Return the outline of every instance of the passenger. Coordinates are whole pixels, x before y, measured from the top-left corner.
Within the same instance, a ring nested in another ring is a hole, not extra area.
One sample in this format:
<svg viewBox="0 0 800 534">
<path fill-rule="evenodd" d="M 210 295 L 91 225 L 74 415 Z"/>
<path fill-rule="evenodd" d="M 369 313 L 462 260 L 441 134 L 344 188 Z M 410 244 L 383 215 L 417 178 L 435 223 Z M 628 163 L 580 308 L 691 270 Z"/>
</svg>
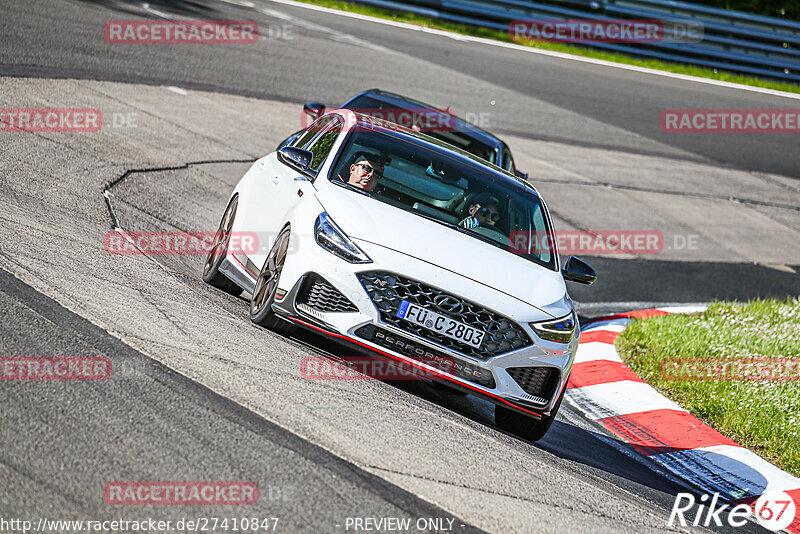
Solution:
<svg viewBox="0 0 800 534">
<path fill-rule="evenodd" d="M 373 191 L 383 174 L 383 165 L 380 158 L 373 154 L 362 154 L 357 158 L 356 162 L 351 165 L 349 170 L 350 174 L 346 181 L 340 174 L 339 178 L 351 185 L 366 191 Z"/>
<path fill-rule="evenodd" d="M 500 203 L 495 197 L 490 197 L 483 201 L 470 205 L 467 211 L 467 215 L 459 224 L 459 226 L 468 229 L 474 228 L 479 226 L 486 227 L 494 227 L 500 219 Z"/>
</svg>

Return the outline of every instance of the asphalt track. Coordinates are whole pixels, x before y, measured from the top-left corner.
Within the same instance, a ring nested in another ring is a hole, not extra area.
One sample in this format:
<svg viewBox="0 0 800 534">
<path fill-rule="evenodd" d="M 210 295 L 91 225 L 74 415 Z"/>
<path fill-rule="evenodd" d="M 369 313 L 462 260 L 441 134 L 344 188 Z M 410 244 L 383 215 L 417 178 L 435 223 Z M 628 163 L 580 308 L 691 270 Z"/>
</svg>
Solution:
<svg viewBox="0 0 800 534">
<path fill-rule="evenodd" d="M 189 2 L 170 0 L 151 2 L 146 10 L 140 2 L 51 1 L 47 2 L 6 2 L 0 7 L 3 44 L 0 50 L 0 72 L 5 75 L 80 78 L 172 85 L 299 103 L 314 100 L 336 105 L 364 88 L 379 87 L 413 96 L 481 120 L 493 131 L 505 133 L 523 169 L 528 171 L 549 202 L 561 229 L 659 229 L 666 237 L 701 235 L 700 245 L 690 257 L 662 252 L 655 262 L 639 263 L 601 255 L 594 262 L 601 276 L 594 288 L 575 288 L 574 297 L 581 302 L 702 302 L 717 298 L 749 298 L 800 293 L 796 267 L 800 262 L 796 244 L 800 239 L 800 141 L 797 134 L 665 134 L 659 130 L 659 111 L 672 108 L 797 108 L 798 100 L 711 86 L 514 51 L 341 17 L 281 3 L 260 2 L 253 8 L 240 7 L 237 2 Z M 259 22 L 266 37 L 257 45 L 139 47 L 107 44 L 98 32 L 109 19 L 131 17 L 167 17 L 249 18 Z M 756 221 L 737 212 L 742 204 L 765 216 Z M 667 201 L 673 212 L 653 215 L 664 210 Z M 688 259 L 695 265 L 688 268 L 678 263 Z M 547 166 L 557 160 L 560 173 Z M 299 108 L 294 126 L 300 125 Z"/>
<path fill-rule="evenodd" d="M 141 49 L 106 46 L 98 35 L 107 19 L 156 16 L 138 3 L 6 2 L 0 8 L 0 74 L 43 79 L 1 79 L 0 102 L 9 107 L 93 104 L 109 111 L 136 112 L 138 127 L 78 138 L 61 135 L 2 136 L 0 306 L 3 316 L 0 352 L 4 355 L 109 355 L 116 366 L 112 379 L 103 384 L 5 383 L 1 389 L 0 512 L 3 517 L 99 519 L 140 515 L 165 517 L 241 514 L 237 509 L 111 508 L 102 502 L 102 484 L 111 480 L 254 480 L 261 486 L 262 500 L 245 515 L 279 516 L 286 532 L 337 532 L 347 517 L 450 517 L 464 530 L 558 532 L 588 527 L 597 532 L 665 532 L 669 508 L 682 483 L 661 475 L 566 405 L 547 438 L 535 446 L 494 429 L 490 407 L 473 399 L 451 396 L 423 383 L 310 383 L 297 376 L 297 361 L 308 354 L 341 355 L 341 350 L 311 335 L 285 339 L 248 325 L 245 301 L 220 294 L 199 281 L 200 257 L 108 257 L 99 246 L 112 221 L 101 192 L 112 184 L 108 198 L 120 227 L 138 230 L 213 229 L 230 190 L 250 160 L 266 152 L 299 123 L 297 103 L 308 100 L 339 102 L 359 90 L 377 85 L 471 113 L 490 112 L 494 128 L 509 134 L 513 146 L 540 150 L 526 165 L 554 162 L 568 145 L 587 163 L 600 153 L 672 166 L 723 170 L 707 179 L 698 193 L 757 200 L 779 214 L 769 220 L 754 207 L 749 220 L 779 231 L 776 241 L 791 244 L 798 226 L 797 211 L 769 205 L 797 205 L 797 138 L 774 136 L 693 141 L 662 137 L 641 119 L 669 107 L 791 107 L 783 100 L 527 55 L 525 59 L 490 48 L 267 2 L 257 11 L 225 3 L 153 2 L 151 8 L 188 17 L 251 18 L 264 25 L 292 25 L 295 37 L 247 47 Z M 679 302 L 799 293 L 794 251 L 783 246 L 765 266 L 709 248 L 689 257 L 592 259 L 610 282 L 572 292 L 591 315 L 638 302 Z M 533 172 L 553 211 L 568 225 L 580 175 L 563 165 L 564 176 Z M 649 194 L 671 188 L 651 174 L 601 187 L 604 192 L 645 185 Z M 589 206 L 590 220 L 625 216 Z M 182 96 L 159 85 L 208 90 Z M 497 96 L 469 90 L 484 86 L 489 79 Z M 737 206 L 716 198 L 724 215 Z M 88 80 L 119 81 L 153 86 L 101 83 Z"/>
</svg>

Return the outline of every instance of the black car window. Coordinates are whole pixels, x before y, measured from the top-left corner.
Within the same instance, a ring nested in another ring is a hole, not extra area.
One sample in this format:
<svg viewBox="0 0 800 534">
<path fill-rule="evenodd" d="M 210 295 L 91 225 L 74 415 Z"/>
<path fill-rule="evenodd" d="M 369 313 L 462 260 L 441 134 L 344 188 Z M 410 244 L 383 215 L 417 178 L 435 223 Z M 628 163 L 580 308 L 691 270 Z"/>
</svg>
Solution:
<svg viewBox="0 0 800 534">
<path fill-rule="evenodd" d="M 431 136 L 444 141 L 472 154 L 491 163 L 497 163 L 496 152 L 493 147 L 487 145 L 463 132 L 455 131 L 448 131 L 424 132 Z"/>
<path fill-rule="evenodd" d="M 433 220 L 549 269 L 556 270 L 553 234 L 541 200 L 534 190 L 502 175 L 479 160 L 470 160 L 429 144 L 425 139 L 413 140 L 375 131 L 356 131 L 350 135 L 341 149 L 336 167 L 329 175 L 333 183 L 421 217 Z M 349 165 L 365 154 L 370 154 L 373 160 L 382 162 L 383 169 L 380 179 L 372 191 L 357 188 L 333 177 L 346 176 Z M 495 218 L 482 221 L 469 219 L 482 208 L 496 213 Z"/>
<path fill-rule="evenodd" d="M 331 149 L 343 127 L 343 121 L 340 116 L 334 115 L 332 120 L 328 124 L 326 129 L 322 131 L 318 137 L 313 142 L 308 149 L 312 152 L 313 156 L 310 167 L 313 170 L 318 171 L 329 154 Z"/>
<path fill-rule="evenodd" d="M 306 148 L 314 138 L 318 134 L 328 126 L 336 117 L 327 115 L 320 118 L 309 126 L 296 142 L 293 146 L 300 148 Z"/>
<path fill-rule="evenodd" d="M 510 150 L 504 142 L 502 145 L 502 168 L 508 171 L 512 174 L 515 174 L 515 167 L 513 159 Z"/>
<path fill-rule="evenodd" d="M 486 144 L 468 133 L 455 128 L 450 120 L 438 121 L 431 121 L 427 120 L 423 122 L 433 127 L 418 129 L 423 133 L 440 140 L 446 142 L 492 163 L 497 163 L 497 156 L 494 147 Z M 407 127 L 412 127 L 413 121 L 409 125 L 409 114 L 403 114 L 404 109 L 424 115 L 429 109 L 431 113 L 440 113 L 426 104 L 410 102 L 407 106 L 397 105 L 375 99 L 366 95 L 362 95 L 345 104 L 346 108 L 357 112 L 398 123 Z"/>
</svg>

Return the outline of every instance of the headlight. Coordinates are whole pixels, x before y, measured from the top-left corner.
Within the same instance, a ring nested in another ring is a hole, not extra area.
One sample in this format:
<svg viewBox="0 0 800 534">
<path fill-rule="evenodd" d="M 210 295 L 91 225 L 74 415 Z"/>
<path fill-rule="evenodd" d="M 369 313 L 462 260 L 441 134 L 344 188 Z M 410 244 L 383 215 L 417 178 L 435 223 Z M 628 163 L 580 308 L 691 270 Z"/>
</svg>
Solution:
<svg viewBox="0 0 800 534">
<path fill-rule="evenodd" d="M 330 252 L 350 263 L 372 263 L 371 259 L 336 225 L 326 212 L 322 212 L 318 217 L 315 223 L 315 239 L 318 244 Z"/>
<path fill-rule="evenodd" d="M 577 321 L 574 312 L 568 315 L 558 319 L 543 322 L 529 323 L 529 324 L 540 338 L 561 343 L 568 343 L 571 341 L 577 325 Z"/>
</svg>

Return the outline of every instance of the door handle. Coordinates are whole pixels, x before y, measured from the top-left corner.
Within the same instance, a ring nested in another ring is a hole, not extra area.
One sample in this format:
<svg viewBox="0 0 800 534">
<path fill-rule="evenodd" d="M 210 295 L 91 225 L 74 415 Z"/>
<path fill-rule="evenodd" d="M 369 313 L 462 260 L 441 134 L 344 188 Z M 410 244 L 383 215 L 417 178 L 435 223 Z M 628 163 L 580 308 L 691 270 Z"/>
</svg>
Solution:
<svg viewBox="0 0 800 534">
<path fill-rule="evenodd" d="M 280 180 L 280 177 L 276 175 L 272 177 L 272 181 L 274 185 L 275 185 L 279 184 Z"/>
</svg>

